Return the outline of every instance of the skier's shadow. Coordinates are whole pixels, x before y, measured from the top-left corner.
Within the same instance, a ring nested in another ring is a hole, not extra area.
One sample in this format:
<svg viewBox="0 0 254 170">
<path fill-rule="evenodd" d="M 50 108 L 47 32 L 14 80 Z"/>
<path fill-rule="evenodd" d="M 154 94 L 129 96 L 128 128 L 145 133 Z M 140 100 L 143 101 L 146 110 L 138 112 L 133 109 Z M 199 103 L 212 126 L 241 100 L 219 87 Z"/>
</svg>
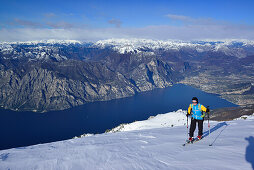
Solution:
<svg viewBox="0 0 254 170">
<path fill-rule="evenodd" d="M 253 136 L 249 136 L 248 139 L 246 136 L 245 141 L 246 139 L 249 143 L 249 144 L 246 148 L 245 158 L 247 162 L 248 161 L 252 166 L 252 169 L 254 170 L 254 138 Z"/>
<path fill-rule="evenodd" d="M 224 127 L 216 137 L 212 143 L 210 144 L 213 145 L 221 134 L 226 128 L 228 125 L 226 122 L 220 122 L 222 123 L 218 123 L 217 125 L 210 129 L 210 133 L 212 133 L 220 128 L 222 128 L 224 125 Z M 209 130 L 205 131 L 203 134 L 203 138 L 207 137 L 209 134 Z"/>
</svg>

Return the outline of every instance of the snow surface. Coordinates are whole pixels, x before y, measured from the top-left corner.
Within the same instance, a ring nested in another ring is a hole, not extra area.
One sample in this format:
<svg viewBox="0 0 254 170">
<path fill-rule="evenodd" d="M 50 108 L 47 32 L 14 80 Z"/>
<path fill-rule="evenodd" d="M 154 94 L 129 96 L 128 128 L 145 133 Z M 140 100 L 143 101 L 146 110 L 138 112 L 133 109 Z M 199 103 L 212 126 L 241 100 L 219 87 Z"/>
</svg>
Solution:
<svg viewBox="0 0 254 170">
<path fill-rule="evenodd" d="M 211 122 L 211 135 L 207 137 L 207 122 L 204 123 L 204 139 L 196 143 L 182 146 L 186 138 L 186 126 L 160 127 L 166 119 L 170 119 L 168 114 L 164 115 L 160 115 L 138 124 L 146 124 L 156 128 L 113 133 L 108 133 L 80 138 L 51 143 L 36 145 L 27 147 L 23 147 L 0 151 L 0 169 L 41 169 L 54 170 L 87 169 L 91 170 L 98 169 L 109 170 L 113 169 L 117 170 L 124 169 L 149 169 L 153 170 L 160 169 L 208 169 L 215 170 L 220 169 L 224 170 L 231 169 L 239 170 L 252 169 L 251 162 L 254 166 L 254 130 L 254 116 L 244 116 L 237 120 L 222 122 Z M 179 111 L 170 113 L 175 121 L 183 119 L 179 116 L 185 112 L 180 110 Z M 138 126 L 132 122 L 132 126 L 142 129 Z M 210 143 L 214 145 L 209 146 Z"/>
<path fill-rule="evenodd" d="M 133 123 L 126 124 L 122 124 L 111 130 L 110 132 L 129 131 L 136 130 L 151 129 L 155 128 L 168 127 L 181 126 L 186 125 L 186 111 L 180 110 L 179 110 L 175 112 L 171 112 L 163 114 L 159 114 L 154 117 L 152 116 L 147 120 L 133 122 Z"/>
</svg>

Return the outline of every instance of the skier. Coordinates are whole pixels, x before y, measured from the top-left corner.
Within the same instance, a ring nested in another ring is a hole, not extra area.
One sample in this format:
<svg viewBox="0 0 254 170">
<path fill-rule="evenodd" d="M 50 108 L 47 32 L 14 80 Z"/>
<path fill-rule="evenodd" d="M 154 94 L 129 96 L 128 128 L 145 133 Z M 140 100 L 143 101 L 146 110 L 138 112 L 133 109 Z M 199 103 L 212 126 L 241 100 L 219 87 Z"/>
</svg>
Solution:
<svg viewBox="0 0 254 170">
<path fill-rule="evenodd" d="M 196 129 L 196 122 L 198 122 L 198 134 L 197 138 L 199 141 L 202 137 L 203 133 L 203 124 L 205 113 L 206 111 L 207 113 L 209 112 L 209 108 L 204 107 L 204 106 L 199 103 L 198 104 L 198 99 L 197 97 L 193 97 L 192 100 L 192 104 L 189 105 L 188 111 L 186 116 L 188 117 L 188 116 L 192 114 L 190 129 L 189 134 L 189 140 L 191 143 L 194 139 L 193 137 L 195 129 Z"/>
</svg>

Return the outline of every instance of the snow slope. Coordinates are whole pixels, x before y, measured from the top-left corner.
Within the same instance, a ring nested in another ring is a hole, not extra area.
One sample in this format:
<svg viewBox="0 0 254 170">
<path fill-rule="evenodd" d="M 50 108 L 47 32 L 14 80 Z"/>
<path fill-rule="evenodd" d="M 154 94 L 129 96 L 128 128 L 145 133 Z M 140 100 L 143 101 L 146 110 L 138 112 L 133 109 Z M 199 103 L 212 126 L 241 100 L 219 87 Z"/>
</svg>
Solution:
<svg viewBox="0 0 254 170">
<path fill-rule="evenodd" d="M 204 124 L 204 139 L 196 143 L 188 145 L 184 147 L 182 145 L 186 138 L 186 126 L 166 127 L 114 133 L 108 133 L 63 141 L 0 151 L 0 169 L 20 169 L 24 170 L 35 169 L 59 170 L 82 169 L 103 169 L 107 170 L 114 169 L 118 170 L 123 169 L 149 169 L 153 170 L 160 169 L 208 169 L 215 170 L 220 169 L 224 170 L 231 169 L 239 170 L 252 169 L 251 164 L 254 164 L 254 116 L 249 116 L 246 120 L 242 119 L 224 122 L 212 122 L 211 131 L 211 136 L 207 137 L 207 123 Z M 162 118 L 161 115 L 154 119 Z M 210 142 L 214 146 L 208 146 Z M 172 115 L 180 113 L 173 112 Z"/>
<path fill-rule="evenodd" d="M 127 131 L 138 130 L 149 129 L 165 127 L 169 127 L 180 126 L 186 125 L 186 111 L 180 110 L 179 110 L 175 112 L 171 112 L 163 114 L 159 114 L 153 117 L 151 116 L 148 120 L 138 121 L 132 123 L 126 124 L 122 124 L 116 127 L 109 131 L 110 132 L 117 132 L 122 131 L 120 132 Z"/>
</svg>

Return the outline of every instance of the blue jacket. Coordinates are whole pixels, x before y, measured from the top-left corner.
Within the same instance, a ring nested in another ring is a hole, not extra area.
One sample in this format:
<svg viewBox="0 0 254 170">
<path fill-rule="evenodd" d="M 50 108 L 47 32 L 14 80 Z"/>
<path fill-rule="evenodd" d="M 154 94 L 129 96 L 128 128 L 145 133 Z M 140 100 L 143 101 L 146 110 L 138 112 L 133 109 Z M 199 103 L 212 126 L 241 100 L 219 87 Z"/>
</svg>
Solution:
<svg viewBox="0 0 254 170">
<path fill-rule="evenodd" d="M 198 103 L 197 105 L 190 104 L 189 108 L 188 109 L 188 114 L 191 114 L 192 112 L 192 117 L 195 119 L 199 120 L 203 120 L 205 115 L 205 114 L 202 113 L 207 111 L 207 110 L 203 105 Z"/>
</svg>

